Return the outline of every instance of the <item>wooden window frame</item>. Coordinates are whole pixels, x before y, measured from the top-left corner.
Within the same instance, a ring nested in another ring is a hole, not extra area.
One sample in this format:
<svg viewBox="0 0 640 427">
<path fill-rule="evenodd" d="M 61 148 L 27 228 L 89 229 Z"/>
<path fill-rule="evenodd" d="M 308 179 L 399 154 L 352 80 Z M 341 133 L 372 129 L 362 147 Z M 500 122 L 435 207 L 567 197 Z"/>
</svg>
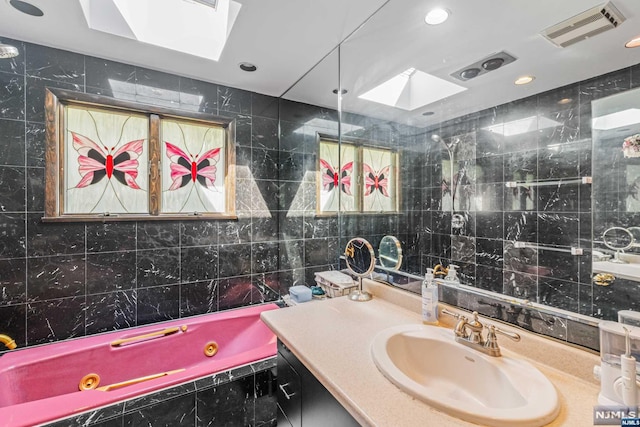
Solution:
<svg viewBox="0 0 640 427">
<path fill-rule="evenodd" d="M 235 208 L 236 178 L 235 135 L 235 119 L 216 117 L 208 114 L 154 106 L 102 96 L 46 87 L 45 92 L 45 216 L 41 219 L 45 222 L 64 222 L 176 220 L 237 219 Z M 148 163 L 140 166 L 140 173 L 148 173 L 148 212 L 132 214 L 126 213 L 111 214 L 105 213 L 77 213 L 72 214 L 64 212 L 64 180 L 65 142 L 66 135 L 65 124 L 65 107 L 71 105 L 94 108 L 108 112 L 135 113 L 147 116 L 149 120 L 148 143 Z M 168 119 L 220 127 L 224 129 L 224 145 L 225 157 L 224 168 L 225 212 L 162 213 L 161 205 L 162 179 L 161 174 L 162 156 L 161 131 L 162 119 Z"/>
<path fill-rule="evenodd" d="M 399 170 L 400 160 L 400 155 L 399 151 L 382 145 L 377 145 L 373 142 L 365 140 L 353 138 L 338 138 L 337 136 L 324 134 L 320 133 L 316 133 L 316 145 L 318 148 L 318 153 L 316 165 L 316 216 L 357 215 L 393 215 L 401 213 L 400 205 L 401 195 L 401 187 Z M 355 147 L 356 166 L 352 176 L 352 191 L 355 201 L 355 210 L 343 210 L 341 206 L 338 210 L 322 210 L 320 205 L 322 186 L 322 168 L 320 162 L 320 144 L 324 142 L 327 143 L 334 143 L 340 146 L 344 144 Z M 394 210 L 381 211 L 363 210 L 364 204 L 364 199 L 363 182 L 364 178 L 363 167 L 363 149 L 371 149 L 387 151 L 392 155 L 393 163 L 395 164 L 393 178 L 394 176 L 395 187 L 394 198 L 392 202 Z"/>
</svg>

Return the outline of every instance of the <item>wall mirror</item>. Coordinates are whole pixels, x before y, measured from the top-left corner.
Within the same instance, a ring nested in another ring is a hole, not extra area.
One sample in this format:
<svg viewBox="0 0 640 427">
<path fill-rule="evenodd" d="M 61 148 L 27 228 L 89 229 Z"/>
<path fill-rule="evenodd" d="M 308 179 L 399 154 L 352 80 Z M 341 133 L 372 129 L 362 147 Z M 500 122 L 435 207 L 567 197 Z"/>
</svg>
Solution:
<svg viewBox="0 0 640 427">
<path fill-rule="evenodd" d="M 466 306 L 476 302 L 478 311 L 567 340 L 569 323 L 541 320 L 524 307 L 511 308 L 508 301 L 522 301 L 561 316 L 569 312 L 585 324 L 595 325 L 598 319 L 616 319 L 618 309 L 640 309 L 640 283 L 619 276 L 611 286 L 594 284 L 597 260 L 613 259 L 615 252 L 602 244 L 602 234 L 608 227 L 640 227 L 640 180 L 635 183 L 640 158 L 622 150 L 624 140 L 640 133 L 640 125 L 628 123 L 619 129 L 600 129 L 597 118 L 636 107 L 627 99 L 640 99 L 634 88 L 640 87 L 640 65 L 634 50 L 624 48 L 625 39 L 638 24 L 633 0 L 616 0 L 616 5 L 627 18 L 619 28 L 560 49 L 539 33 L 552 24 L 548 7 L 554 8 L 556 21 L 574 16 L 599 3 L 581 0 L 535 2 L 525 7 L 504 1 L 455 9 L 447 22 L 437 26 L 424 25 L 425 5 L 417 0 L 378 2 L 379 9 L 282 97 L 305 105 L 283 115 L 283 129 L 305 134 L 304 155 L 315 155 L 308 164 L 317 165 L 317 149 L 313 142 L 320 133 L 337 134 L 342 144 L 353 138 L 372 142 L 399 152 L 399 211 L 393 214 L 338 211 L 331 219 L 316 217 L 313 193 L 303 202 L 305 228 L 321 231 L 312 237 L 327 237 L 336 254 L 342 255 L 349 236 L 361 236 L 377 247 L 385 235 L 395 235 L 401 243 L 403 261 L 399 273 L 407 273 L 416 282 L 434 265 L 459 265 L 460 283 L 489 296 L 458 297 L 451 303 Z M 482 60 L 507 48 L 481 28 L 474 17 L 487 11 L 500 9 L 500 26 L 512 34 L 509 52 L 515 59 L 489 71 L 484 68 Z M 451 90 L 446 97 L 423 99 L 419 95 L 431 93 L 423 86 L 433 77 Z M 455 42 L 459 28 L 476 29 L 473 42 Z M 526 13 L 530 17 L 527 28 L 501 18 Z M 626 267 L 635 265 L 629 258 L 640 251 L 634 246 L 619 254 Z M 317 173 L 312 166 L 302 185 L 314 191 Z M 535 77 L 530 84 L 514 85 L 515 79 L 529 72 Z M 460 73 L 475 65 L 481 74 L 465 79 Z M 388 46 L 384 61 L 378 60 L 382 47 Z M 451 43 L 434 43 L 430 41 L 451 39 Z M 596 260 L 592 248 L 603 255 Z M 316 227 L 325 220 L 328 228 Z"/>
<path fill-rule="evenodd" d="M 402 249 L 400 241 L 396 237 L 387 235 L 381 239 L 378 250 L 378 259 L 381 266 L 387 269 L 394 270 L 399 269 L 402 264 Z"/>
</svg>

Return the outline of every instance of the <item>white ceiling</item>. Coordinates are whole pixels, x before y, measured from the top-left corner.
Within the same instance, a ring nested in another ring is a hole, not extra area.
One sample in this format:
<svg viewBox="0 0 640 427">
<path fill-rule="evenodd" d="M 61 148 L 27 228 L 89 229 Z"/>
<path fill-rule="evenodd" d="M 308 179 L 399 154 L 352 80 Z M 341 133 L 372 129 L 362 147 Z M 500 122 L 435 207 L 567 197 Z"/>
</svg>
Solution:
<svg viewBox="0 0 640 427">
<path fill-rule="evenodd" d="M 585 79 L 640 62 L 640 48 L 626 49 L 623 43 L 640 34 L 640 0 L 612 0 L 627 20 L 617 28 L 564 49 L 554 46 L 538 33 L 544 29 L 594 6 L 603 4 L 604 0 L 537 0 L 528 2 L 508 0 L 322 0 L 237 0 L 242 6 L 221 59 L 216 62 L 88 29 L 78 0 L 29 0 L 46 13 L 38 19 L 12 9 L 7 0 L 0 0 L 0 35 L 258 92 L 323 106 L 337 107 L 337 97 L 331 93 L 339 84 L 350 91 L 342 99 L 343 110 L 424 126 Z M 362 100 L 358 96 L 410 67 L 468 87 L 467 91 L 410 112 Z M 466 82 L 455 81 L 449 74 L 498 51 L 505 51 L 517 58 L 514 63 Z M 424 24 L 424 14 L 435 6 L 444 6 L 452 12 L 450 19 L 439 27 Z M 515 86 L 513 82 L 517 76 L 535 74 L 536 79 L 531 85 Z M 250 62 L 258 65 L 258 71 L 251 73 L 239 71 L 239 62 Z M 382 6 L 379 11 L 336 50 L 329 53 Z M 422 117 L 423 111 L 435 111 L 434 116 Z"/>
</svg>

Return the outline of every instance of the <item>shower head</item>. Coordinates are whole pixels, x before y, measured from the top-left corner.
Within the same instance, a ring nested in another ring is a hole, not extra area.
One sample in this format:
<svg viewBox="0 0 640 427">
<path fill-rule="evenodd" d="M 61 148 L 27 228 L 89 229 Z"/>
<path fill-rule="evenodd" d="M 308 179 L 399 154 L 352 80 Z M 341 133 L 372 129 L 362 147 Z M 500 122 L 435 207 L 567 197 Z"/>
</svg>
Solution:
<svg viewBox="0 0 640 427">
<path fill-rule="evenodd" d="M 442 138 L 437 134 L 433 134 L 431 137 L 432 141 L 436 142 L 437 143 L 441 142 L 442 140 Z"/>
<path fill-rule="evenodd" d="M 18 49 L 14 46 L 6 44 L 0 43 L 0 59 L 4 59 L 11 58 L 15 57 L 19 55 L 19 53 Z"/>
</svg>

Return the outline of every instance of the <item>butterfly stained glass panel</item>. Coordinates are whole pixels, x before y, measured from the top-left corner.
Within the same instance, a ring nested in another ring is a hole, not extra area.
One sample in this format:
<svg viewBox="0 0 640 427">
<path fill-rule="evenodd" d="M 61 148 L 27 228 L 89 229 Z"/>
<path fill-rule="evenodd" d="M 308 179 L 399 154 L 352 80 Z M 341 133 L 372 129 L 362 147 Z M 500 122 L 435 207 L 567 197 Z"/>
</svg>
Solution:
<svg viewBox="0 0 640 427">
<path fill-rule="evenodd" d="M 163 213 L 193 213 L 226 212 L 226 206 L 225 171 L 226 172 L 225 131 L 221 126 L 184 121 L 163 119 L 161 125 L 162 157 L 162 198 L 161 209 Z"/>
<path fill-rule="evenodd" d="M 130 113 L 113 112 L 108 110 L 72 105 L 65 106 L 64 172 L 62 178 L 64 189 L 64 212 L 70 214 L 129 214 L 146 213 L 148 209 L 148 175 L 147 170 L 149 121 L 147 116 Z"/>
<path fill-rule="evenodd" d="M 356 150 L 353 145 L 333 143 L 335 142 L 322 141 L 320 144 L 318 189 L 319 187 L 318 210 L 321 212 L 335 212 L 339 210 L 344 211 L 357 211 L 355 194 L 357 193 L 354 178 L 356 158 Z"/>
<path fill-rule="evenodd" d="M 397 185 L 396 178 L 397 174 L 396 161 L 396 154 L 390 150 L 369 148 L 362 148 L 362 171 L 363 211 L 370 212 L 392 212 L 397 210 Z"/>
</svg>

